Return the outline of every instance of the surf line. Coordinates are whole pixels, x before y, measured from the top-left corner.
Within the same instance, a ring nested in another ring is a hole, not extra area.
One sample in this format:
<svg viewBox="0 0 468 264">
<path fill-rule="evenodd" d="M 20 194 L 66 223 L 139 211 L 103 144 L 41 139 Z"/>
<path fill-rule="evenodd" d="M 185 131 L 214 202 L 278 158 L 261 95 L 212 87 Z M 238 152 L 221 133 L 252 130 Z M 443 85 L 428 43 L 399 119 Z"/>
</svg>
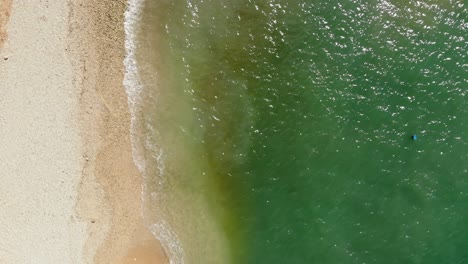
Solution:
<svg viewBox="0 0 468 264">
<path fill-rule="evenodd" d="M 138 66 L 136 57 L 137 35 L 138 27 L 140 23 L 145 0 L 127 0 L 127 7 L 124 14 L 125 51 L 124 64 L 124 78 L 123 83 L 127 96 L 128 105 L 131 118 L 130 132 L 132 148 L 132 154 L 133 162 L 145 179 L 146 163 L 143 153 L 143 146 L 142 141 L 138 135 L 138 121 L 137 117 L 140 110 L 141 112 L 141 94 L 144 88 L 141 81 L 138 70 Z M 169 258 L 170 264 L 184 264 L 184 253 L 179 241 L 167 222 L 162 219 L 148 227 L 152 233 L 160 242 Z M 143 203 L 146 196 L 146 189 L 143 183 L 141 189 L 141 198 Z"/>
</svg>

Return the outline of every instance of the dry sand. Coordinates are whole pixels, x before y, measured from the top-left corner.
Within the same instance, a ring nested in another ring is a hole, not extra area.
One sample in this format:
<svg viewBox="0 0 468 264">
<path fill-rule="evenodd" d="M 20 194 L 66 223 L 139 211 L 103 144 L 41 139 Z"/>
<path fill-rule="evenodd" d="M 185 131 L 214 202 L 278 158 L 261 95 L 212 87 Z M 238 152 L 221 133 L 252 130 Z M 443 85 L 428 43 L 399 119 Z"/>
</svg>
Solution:
<svg viewBox="0 0 468 264">
<path fill-rule="evenodd" d="M 129 133 L 130 119 L 125 91 L 122 84 L 124 47 L 123 16 L 125 1 L 109 0 L 103 1 L 82 0 L 14 1 L 11 10 L 7 10 L 9 0 L 0 0 L 0 14 L 10 14 L 10 21 L 4 27 L 5 15 L 0 15 L 0 34 L 9 33 L 0 52 L 0 155 L 0 263 L 168 263 L 163 250 L 141 221 L 141 176 L 132 161 Z"/>
<path fill-rule="evenodd" d="M 49 4 L 37 1 L 13 1 L 9 21 L 6 27 L 8 34 L 1 51 L 0 60 L 0 225 L 0 263 L 83 263 L 83 247 L 87 236 L 86 225 L 78 220 L 74 215 L 74 209 L 83 162 L 81 151 L 80 128 L 76 123 L 79 92 L 72 86 L 73 70 L 66 52 L 67 20 L 68 7 L 65 1 L 55 1 Z"/>
</svg>

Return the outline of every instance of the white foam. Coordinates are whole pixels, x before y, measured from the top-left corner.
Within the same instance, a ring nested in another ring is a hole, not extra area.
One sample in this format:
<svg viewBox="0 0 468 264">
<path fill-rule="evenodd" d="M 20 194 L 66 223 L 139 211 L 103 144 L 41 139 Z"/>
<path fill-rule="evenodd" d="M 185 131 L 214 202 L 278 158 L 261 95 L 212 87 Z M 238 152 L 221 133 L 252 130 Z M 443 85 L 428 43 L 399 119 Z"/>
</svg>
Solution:
<svg viewBox="0 0 468 264">
<path fill-rule="evenodd" d="M 141 94 L 143 87 L 138 72 L 138 68 L 136 60 L 136 47 L 137 27 L 141 17 L 141 13 L 144 1 L 145 0 L 127 0 L 127 8 L 125 12 L 124 30 L 125 32 L 125 48 L 126 54 L 124 60 L 125 72 L 123 84 L 126 90 L 131 118 L 131 136 L 133 148 L 133 158 L 136 165 L 142 174 L 145 170 L 145 161 L 144 156 L 141 152 L 141 148 L 137 148 L 139 139 L 136 135 L 137 130 L 136 127 L 136 115 L 140 109 Z"/>
<path fill-rule="evenodd" d="M 170 252 L 170 264 L 184 264 L 184 253 L 180 244 L 175 234 L 171 230 L 170 226 L 167 222 L 163 221 L 159 221 L 151 226 L 150 230 L 156 238 L 160 241 L 164 248 L 166 252 Z"/>
<path fill-rule="evenodd" d="M 130 131 L 132 146 L 132 151 L 133 161 L 142 175 L 146 178 L 146 166 L 143 151 L 143 145 L 139 136 L 138 137 L 137 115 L 141 109 L 141 94 L 143 90 L 143 86 L 138 71 L 138 65 L 136 60 L 137 34 L 138 26 L 141 19 L 141 13 L 143 9 L 144 0 L 128 0 L 125 15 L 124 27 L 125 35 L 125 48 L 126 54 L 124 60 L 125 74 L 123 83 L 127 94 L 129 109 L 131 116 L 131 126 Z M 160 241 L 167 253 L 171 264 L 184 264 L 184 253 L 177 237 L 171 230 L 170 225 L 162 219 L 150 226 L 150 230 L 155 237 Z M 161 179 L 163 179 L 164 167 L 164 155 L 162 150 L 160 150 L 157 159 Z M 148 188 L 142 185 L 142 201 L 145 203 L 144 197 L 147 197 Z M 143 215 L 143 205 L 142 210 Z"/>
</svg>

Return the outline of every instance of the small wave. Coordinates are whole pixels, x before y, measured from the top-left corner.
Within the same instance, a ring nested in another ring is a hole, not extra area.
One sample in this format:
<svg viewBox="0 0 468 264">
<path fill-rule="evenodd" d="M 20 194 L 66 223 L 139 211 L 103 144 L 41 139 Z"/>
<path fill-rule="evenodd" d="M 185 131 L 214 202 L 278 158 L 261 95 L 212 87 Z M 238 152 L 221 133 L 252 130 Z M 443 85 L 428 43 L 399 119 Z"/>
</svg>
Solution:
<svg viewBox="0 0 468 264">
<path fill-rule="evenodd" d="M 141 19 L 141 13 L 143 9 L 144 0 L 127 0 L 127 8 L 124 15 L 125 17 L 124 25 L 125 37 L 125 50 L 126 54 L 124 60 L 125 73 L 123 83 L 127 94 L 129 109 L 131 116 L 131 126 L 130 130 L 132 149 L 132 156 L 134 162 L 141 174 L 145 177 L 146 166 L 141 139 L 138 135 L 137 115 L 141 108 L 141 95 L 143 87 L 138 71 L 138 65 L 136 59 L 136 53 L 137 29 Z M 171 230 L 169 224 L 161 220 L 151 225 L 150 230 L 155 237 L 160 241 L 167 253 L 171 264 L 184 264 L 184 253 L 177 237 Z M 164 171 L 163 162 L 159 162 L 163 158 L 162 151 L 160 156 L 158 156 L 158 165 L 161 173 Z M 142 197 L 146 197 L 147 189 L 143 185 L 142 190 Z"/>
<path fill-rule="evenodd" d="M 155 237 L 160 241 L 164 248 L 166 252 L 170 252 L 170 264 L 184 264 L 184 253 L 180 244 L 175 234 L 170 230 L 172 230 L 167 222 L 163 221 L 159 221 L 151 226 L 150 230 Z"/>
<path fill-rule="evenodd" d="M 136 117 L 139 107 L 141 99 L 141 93 L 143 88 L 141 82 L 138 72 L 138 68 L 136 60 L 136 48 L 137 26 L 140 20 L 144 0 L 128 0 L 127 4 L 127 8 L 125 12 L 124 30 L 125 32 L 125 50 L 126 54 L 124 60 L 125 74 L 123 83 L 127 94 L 129 109 L 131 116 L 131 138 L 133 155 L 133 159 L 140 172 L 144 174 L 145 168 L 145 160 L 141 150 L 142 149 L 137 147 L 139 139 L 136 135 L 137 130 L 136 126 L 137 122 Z"/>
</svg>

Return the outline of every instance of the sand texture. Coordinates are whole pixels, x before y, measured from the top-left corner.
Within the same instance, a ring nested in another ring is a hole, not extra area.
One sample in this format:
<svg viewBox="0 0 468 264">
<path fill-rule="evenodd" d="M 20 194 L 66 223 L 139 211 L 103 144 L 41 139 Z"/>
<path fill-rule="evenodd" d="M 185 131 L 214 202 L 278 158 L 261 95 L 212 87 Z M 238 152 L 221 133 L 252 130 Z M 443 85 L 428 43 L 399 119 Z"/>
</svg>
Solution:
<svg viewBox="0 0 468 264">
<path fill-rule="evenodd" d="M 13 1 L 10 11 L 9 0 L 0 0 L 0 33 L 4 42 L 0 52 L 0 189 L 0 263 L 155 263 L 168 263 L 161 245 L 142 223 L 141 206 L 142 179 L 132 160 L 129 132 L 130 118 L 123 82 L 123 68 L 124 46 L 123 17 L 126 1 L 103 1 L 80 0 L 72 1 L 53 0 L 43 1 Z"/>
<path fill-rule="evenodd" d="M 76 123 L 79 93 L 72 84 L 73 70 L 66 51 L 68 30 L 67 19 L 69 7 L 65 1 L 13 1 L 11 9 L 7 11 L 11 16 L 6 28 L 8 35 L 1 50 L 0 71 L 0 236 L 0 263 L 83 263 L 83 247 L 87 236 L 85 224 L 80 222 L 74 215 L 74 208 L 77 198 L 77 189 L 83 165 L 79 127 Z"/>
</svg>

